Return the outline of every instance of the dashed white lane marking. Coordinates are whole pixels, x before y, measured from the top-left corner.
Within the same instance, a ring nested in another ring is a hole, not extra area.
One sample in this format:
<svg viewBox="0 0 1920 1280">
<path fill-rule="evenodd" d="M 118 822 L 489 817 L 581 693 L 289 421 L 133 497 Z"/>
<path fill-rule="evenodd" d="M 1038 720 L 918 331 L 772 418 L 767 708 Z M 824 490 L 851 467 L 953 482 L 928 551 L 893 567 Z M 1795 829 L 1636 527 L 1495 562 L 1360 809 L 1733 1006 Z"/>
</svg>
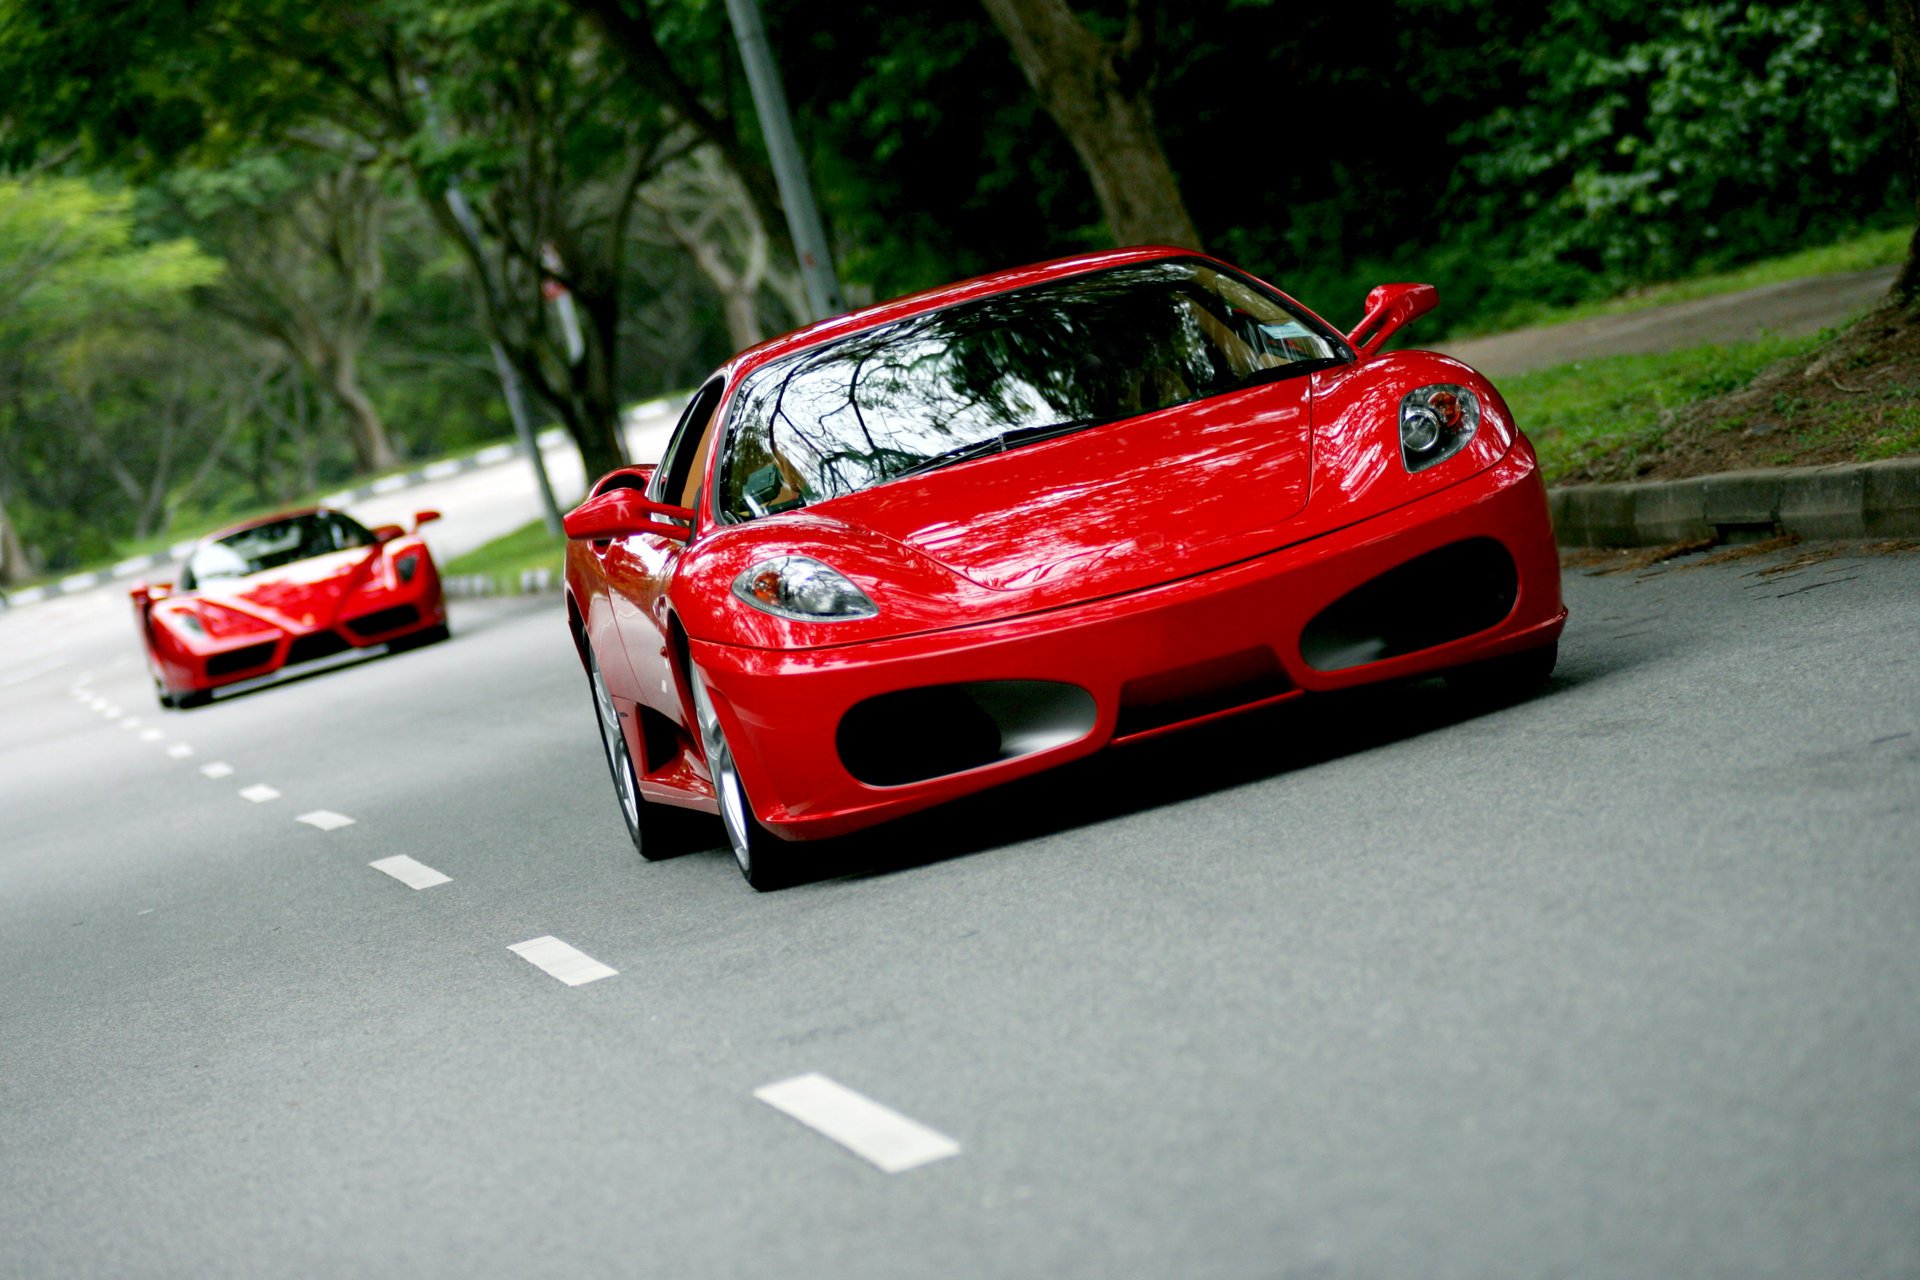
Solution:
<svg viewBox="0 0 1920 1280">
<path fill-rule="evenodd" d="M 233 767 L 224 762 L 213 762 L 201 767 L 200 771 L 205 777 L 216 780 L 230 777 L 234 772 Z"/>
<path fill-rule="evenodd" d="M 262 803 L 279 798 L 281 794 L 278 790 L 269 785 L 262 783 L 249 786 L 240 790 L 239 795 L 250 802 Z"/>
<path fill-rule="evenodd" d="M 187 743 L 174 743 L 167 748 L 167 754 L 174 759 L 185 759 L 191 757 L 194 753 L 194 749 Z"/>
<path fill-rule="evenodd" d="M 141 732 L 140 736 L 141 740 L 151 742 L 160 740 L 164 736 L 164 732 L 157 728 L 150 728 Z"/>
<path fill-rule="evenodd" d="M 131 716 L 127 716 L 120 722 L 120 726 L 124 729 L 134 729 L 139 727 L 142 722 L 138 717 Z"/>
<path fill-rule="evenodd" d="M 405 855 L 398 855 L 371 862 L 369 866 L 392 877 L 413 889 L 419 890 L 451 882 L 450 877 Z"/>
<path fill-rule="evenodd" d="M 345 815 L 323 809 L 296 816 L 295 821 L 315 827 L 322 831 L 329 831 L 354 824 L 355 820 Z"/>
<path fill-rule="evenodd" d="M 618 971 L 593 959 L 569 945 L 552 936 L 544 936 L 524 942 L 510 945 L 510 950 L 566 985 L 575 986 L 616 975 Z"/>
<path fill-rule="evenodd" d="M 753 1096 L 853 1152 L 887 1173 L 896 1173 L 956 1154 L 962 1149 L 954 1140 L 900 1114 L 818 1073 L 809 1073 L 756 1089 Z"/>
</svg>

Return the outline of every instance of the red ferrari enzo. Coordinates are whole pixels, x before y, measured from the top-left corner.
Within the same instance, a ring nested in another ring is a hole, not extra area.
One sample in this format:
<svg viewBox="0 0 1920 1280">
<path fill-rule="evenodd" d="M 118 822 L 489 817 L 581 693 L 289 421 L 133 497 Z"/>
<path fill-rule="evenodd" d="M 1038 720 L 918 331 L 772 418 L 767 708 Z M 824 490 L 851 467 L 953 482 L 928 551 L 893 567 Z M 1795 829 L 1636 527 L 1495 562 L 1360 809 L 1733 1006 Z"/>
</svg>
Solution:
<svg viewBox="0 0 1920 1280">
<path fill-rule="evenodd" d="M 1495 387 L 1464 363 L 1427 351 L 1382 351 L 1388 336 L 1438 302 L 1431 285 L 1378 286 L 1358 328 L 1344 335 L 1279 291 L 1223 262 L 1179 249 L 1143 248 L 1079 257 L 975 279 L 817 324 L 739 354 L 694 395 L 658 464 L 613 471 L 567 519 L 566 604 L 625 822 L 642 855 L 659 857 L 679 810 L 717 811 L 746 879 L 764 888 L 794 871 L 801 841 L 839 835 L 1120 745 L 1320 692 L 1447 671 L 1480 687 L 1524 688 L 1550 674 L 1564 620 L 1557 558 L 1534 454 Z"/>
<path fill-rule="evenodd" d="M 416 512 L 413 534 L 391 524 L 370 530 L 337 510 L 307 509 L 255 521 L 218 532 L 197 545 L 184 564 L 177 584 L 135 584 L 131 594 L 159 700 L 163 707 L 191 707 L 210 701 L 216 688 L 354 649 L 384 644 L 390 651 L 446 640 L 448 631 L 439 574 L 418 527 L 440 517 L 437 511 Z"/>
</svg>

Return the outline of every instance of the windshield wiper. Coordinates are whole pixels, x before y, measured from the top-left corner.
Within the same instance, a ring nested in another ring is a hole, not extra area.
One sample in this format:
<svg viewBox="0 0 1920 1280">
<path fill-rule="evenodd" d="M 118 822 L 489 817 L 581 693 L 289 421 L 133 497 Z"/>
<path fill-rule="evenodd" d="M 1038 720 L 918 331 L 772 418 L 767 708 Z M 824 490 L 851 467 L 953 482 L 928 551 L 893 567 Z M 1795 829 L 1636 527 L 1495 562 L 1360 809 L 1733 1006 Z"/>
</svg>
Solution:
<svg viewBox="0 0 1920 1280">
<path fill-rule="evenodd" d="M 1036 424 L 1012 428 L 996 435 L 931 456 L 887 477 L 891 481 L 916 475 L 950 465 L 1002 452 L 1017 445 L 1069 433 L 1111 420 L 1104 418 L 1088 418 L 1048 424 Z"/>
</svg>

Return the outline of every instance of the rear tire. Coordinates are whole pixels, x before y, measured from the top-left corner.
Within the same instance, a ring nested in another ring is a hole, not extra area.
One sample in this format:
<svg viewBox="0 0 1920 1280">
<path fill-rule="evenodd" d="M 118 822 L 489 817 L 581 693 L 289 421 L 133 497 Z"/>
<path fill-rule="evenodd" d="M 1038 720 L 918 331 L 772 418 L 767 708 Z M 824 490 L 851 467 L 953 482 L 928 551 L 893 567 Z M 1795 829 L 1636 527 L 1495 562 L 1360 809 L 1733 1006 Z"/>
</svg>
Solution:
<svg viewBox="0 0 1920 1280">
<path fill-rule="evenodd" d="M 689 673 L 700 734 L 720 808 L 723 827 L 743 877 L 758 892 L 780 888 L 792 882 L 793 854 L 786 843 L 770 833 L 755 817 L 712 702 L 697 673 Z"/>
<path fill-rule="evenodd" d="M 648 861 L 658 861 L 683 853 L 694 846 L 688 835 L 701 824 L 700 816 L 649 802 L 640 794 L 636 771 L 612 699 L 600 671 L 596 656 L 588 645 L 588 676 L 596 712 L 596 720 L 624 825 L 637 852 Z"/>
</svg>

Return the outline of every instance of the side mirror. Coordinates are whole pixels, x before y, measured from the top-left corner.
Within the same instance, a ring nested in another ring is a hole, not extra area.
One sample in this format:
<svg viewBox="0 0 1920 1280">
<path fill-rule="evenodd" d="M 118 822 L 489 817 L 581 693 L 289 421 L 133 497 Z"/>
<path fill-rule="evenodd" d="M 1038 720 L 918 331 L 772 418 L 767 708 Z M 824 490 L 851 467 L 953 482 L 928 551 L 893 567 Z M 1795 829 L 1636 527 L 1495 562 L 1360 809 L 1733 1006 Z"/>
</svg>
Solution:
<svg viewBox="0 0 1920 1280">
<path fill-rule="evenodd" d="M 645 533 L 684 543 L 690 541 L 694 512 L 688 509 L 650 501 L 639 490 L 619 487 L 589 499 L 565 517 L 564 528 L 569 539 L 599 541 Z"/>
<path fill-rule="evenodd" d="M 393 524 L 385 524 L 374 527 L 371 531 L 377 543 L 383 544 L 404 536 L 406 532 L 403 527 Z"/>
<path fill-rule="evenodd" d="M 428 509 L 416 512 L 414 516 L 415 526 L 415 531 L 427 523 L 442 519 L 440 511 Z"/>
<path fill-rule="evenodd" d="M 644 463 L 618 468 L 601 477 L 594 485 L 589 497 L 597 497 L 615 487 L 647 488 L 657 467 L 657 463 Z"/>
<path fill-rule="evenodd" d="M 143 580 L 139 580 L 130 585 L 129 595 L 136 608 L 143 614 L 150 610 L 154 603 L 169 596 L 173 583 L 156 583 L 150 584 Z"/>
<path fill-rule="evenodd" d="M 1430 284 L 1410 283 L 1394 283 L 1377 285 L 1367 294 L 1364 319 L 1346 337 L 1363 358 L 1375 354 L 1396 331 L 1435 308 L 1439 302 L 1438 290 Z M 1374 330 L 1371 336 L 1363 339 L 1370 329 Z"/>
</svg>

